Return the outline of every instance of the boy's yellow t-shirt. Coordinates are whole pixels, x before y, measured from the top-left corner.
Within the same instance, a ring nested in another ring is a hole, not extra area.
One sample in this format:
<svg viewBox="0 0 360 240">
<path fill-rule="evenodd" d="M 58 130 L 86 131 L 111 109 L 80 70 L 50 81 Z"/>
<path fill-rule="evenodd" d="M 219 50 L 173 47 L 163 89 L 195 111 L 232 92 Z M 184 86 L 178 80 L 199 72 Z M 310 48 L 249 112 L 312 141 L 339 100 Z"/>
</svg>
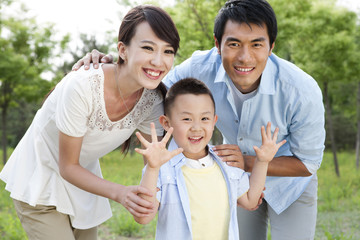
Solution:
<svg viewBox="0 0 360 240">
<path fill-rule="evenodd" d="M 185 165 L 181 168 L 184 176 L 189 198 L 190 204 L 192 234 L 194 240 L 223 240 L 227 240 L 228 236 L 230 216 L 229 200 L 227 186 L 223 175 L 220 168 L 211 157 L 209 154 L 206 158 L 210 158 L 214 164 L 210 164 L 210 166 L 200 169 L 195 169 Z M 209 163 L 209 159 L 205 160 Z"/>
</svg>

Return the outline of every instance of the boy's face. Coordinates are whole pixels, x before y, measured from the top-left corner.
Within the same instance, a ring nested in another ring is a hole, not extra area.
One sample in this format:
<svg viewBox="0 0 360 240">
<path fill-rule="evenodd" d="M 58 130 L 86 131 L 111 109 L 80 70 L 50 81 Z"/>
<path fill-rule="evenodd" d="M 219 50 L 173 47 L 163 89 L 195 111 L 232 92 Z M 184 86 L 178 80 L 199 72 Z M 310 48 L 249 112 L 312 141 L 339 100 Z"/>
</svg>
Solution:
<svg viewBox="0 0 360 240">
<path fill-rule="evenodd" d="M 197 95 L 191 94 L 183 94 L 176 97 L 174 103 L 171 108 L 169 116 L 160 116 L 160 122 L 166 131 L 171 127 L 175 128 L 172 135 L 179 147 L 183 148 L 183 154 L 188 158 L 196 160 L 205 157 L 207 154 L 206 146 L 210 140 L 212 136 L 217 117 L 214 112 L 214 107 L 210 96 L 206 94 Z"/>
<path fill-rule="evenodd" d="M 243 93 L 249 93 L 256 89 L 259 85 L 261 76 L 264 70 L 268 58 L 271 54 L 274 44 L 270 48 L 270 42 L 266 25 L 260 26 L 253 24 L 248 25 L 244 23 L 242 24 L 229 20 L 225 25 L 224 33 L 220 44 L 215 38 L 215 43 L 221 56 L 223 65 L 225 70 L 239 91 Z"/>
</svg>

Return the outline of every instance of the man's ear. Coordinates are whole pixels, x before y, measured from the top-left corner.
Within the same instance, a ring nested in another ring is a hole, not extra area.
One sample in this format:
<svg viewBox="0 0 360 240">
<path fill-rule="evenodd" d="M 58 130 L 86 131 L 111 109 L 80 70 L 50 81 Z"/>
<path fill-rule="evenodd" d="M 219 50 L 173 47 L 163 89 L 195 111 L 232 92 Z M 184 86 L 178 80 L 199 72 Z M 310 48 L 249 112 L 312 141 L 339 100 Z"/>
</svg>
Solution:
<svg viewBox="0 0 360 240">
<path fill-rule="evenodd" d="M 273 50 L 275 46 L 275 42 L 273 42 L 270 49 L 269 53 L 269 57 L 271 55 Z"/>
<path fill-rule="evenodd" d="M 169 131 L 167 130 L 171 127 L 170 124 L 168 117 L 164 115 L 162 115 L 159 117 L 159 121 L 161 125 L 162 125 L 165 130 L 165 131 Z"/>
<path fill-rule="evenodd" d="M 121 41 L 119 41 L 117 45 L 118 53 L 120 58 L 124 60 L 126 63 L 127 57 L 126 45 Z"/>
<path fill-rule="evenodd" d="M 215 45 L 218 50 L 218 54 L 221 55 L 220 46 L 220 44 L 215 36 L 214 37 Z"/>
</svg>

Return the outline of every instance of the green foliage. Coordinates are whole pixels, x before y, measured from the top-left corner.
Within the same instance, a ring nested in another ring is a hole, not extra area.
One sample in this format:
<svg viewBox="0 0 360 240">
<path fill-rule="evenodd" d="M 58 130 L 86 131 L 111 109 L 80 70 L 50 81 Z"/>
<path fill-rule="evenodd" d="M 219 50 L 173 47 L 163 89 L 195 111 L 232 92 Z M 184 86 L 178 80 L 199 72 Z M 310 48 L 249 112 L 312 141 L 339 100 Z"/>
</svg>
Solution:
<svg viewBox="0 0 360 240">
<path fill-rule="evenodd" d="M 217 14 L 226 1 L 222 0 L 182 0 L 184 1 L 177 0 L 175 6 L 166 8 L 168 12 L 172 17 L 177 27 L 181 39 L 179 52 L 178 52 L 175 63 L 178 64 L 188 58 L 196 50 L 205 50 L 210 49 L 215 46 L 214 44 L 213 31 L 214 21 Z"/>
<path fill-rule="evenodd" d="M 101 159 L 102 170 L 104 178 L 123 185 L 138 185 L 140 182 L 143 165 L 143 159 L 137 154 L 128 154 L 124 159 L 119 150 L 116 150 Z M 131 237 L 139 237 L 154 236 L 155 232 L 156 220 L 155 218 L 149 225 L 141 225 L 135 222 L 132 216 L 121 204 L 111 201 L 111 204 L 114 216 L 103 225 L 107 227 L 116 235 Z"/>
<path fill-rule="evenodd" d="M 339 154 L 339 163 L 341 166 L 341 178 L 337 178 L 333 170 L 333 163 L 331 159 L 331 153 L 326 151 L 322 165 L 318 172 L 319 185 L 318 198 L 318 214 L 316 234 L 315 239 L 360 239 L 360 231 L 357 226 L 360 220 L 360 191 L 359 193 L 360 183 L 359 174 L 354 165 L 355 154 L 351 152 L 343 152 Z M 99 232 L 99 238 L 104 240 L 117 239 L 123 239 L 124 235 L 132 238 L 149 239 L 153 239 L 155 234 L 156 218 L 149 225 L 140 225 L 136 223 L 122 205 L 115 202 L 111 202 L 111 206 L 113 211 L 113 217 L 101 226 Z M 128 155 L 124 158 L 117 149 L 104 157 L 101 161 L 102 172 L 105 179 L 125 185 L 136 185 L 140 182 L 143 165 L 143 160 L 138 154 Z M 0 225 L 1 239 L 24 239 L 24 233 L 15 212 L 8 192 L 4 190 L 5 183 L 0 182 Z"/>
</svg>

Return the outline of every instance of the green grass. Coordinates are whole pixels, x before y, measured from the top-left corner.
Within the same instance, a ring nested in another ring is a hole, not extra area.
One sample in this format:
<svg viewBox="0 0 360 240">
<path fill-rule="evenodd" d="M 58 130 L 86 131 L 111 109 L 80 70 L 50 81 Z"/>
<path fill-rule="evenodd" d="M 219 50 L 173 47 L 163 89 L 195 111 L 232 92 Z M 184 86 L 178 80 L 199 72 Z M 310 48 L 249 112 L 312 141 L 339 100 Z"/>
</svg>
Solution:
<svg viewBox="0 0 360 240">
<path fill-rule="evenodd" d="M 320 240 L 351 240 L 360 239 L 360 230 L 359 226 L 360 220 L 360 170 L 356 170 L 354 153 L 346 152 L 338 154 L 341 178 L 337 178 L 334 169 L 333 159 L 331 153 L 326 153 L 321 167 L 318 172 L 319 183 L 318 204 L 318 215 L 316 235 L 315 239 Z M 149 239 L 154 239 L 155 233 L 156 219 L 146 226 L 140 225 L 135 222 L 132 217 L 121 204 L 111 201 L 113 213 L 113 217 L 101 226 L 99 230 L 99 239 L 106 240 Z M 114 151 L 101 159 L 101 165 L 104 178 L 125 185 L 137 185 L 140 181 L 143 164 L 142 158 L 137 155 L 128 155 L 125 159 L 120 155 L 119 151 Z M 8 192 L 4 190 L 5 183 L 0 182 L 0 239 L 9 240 L 21 240 L 26 238 L 13 206 Z M 3 167 L 0 162 L 0 169 Z"/>
</svg>

